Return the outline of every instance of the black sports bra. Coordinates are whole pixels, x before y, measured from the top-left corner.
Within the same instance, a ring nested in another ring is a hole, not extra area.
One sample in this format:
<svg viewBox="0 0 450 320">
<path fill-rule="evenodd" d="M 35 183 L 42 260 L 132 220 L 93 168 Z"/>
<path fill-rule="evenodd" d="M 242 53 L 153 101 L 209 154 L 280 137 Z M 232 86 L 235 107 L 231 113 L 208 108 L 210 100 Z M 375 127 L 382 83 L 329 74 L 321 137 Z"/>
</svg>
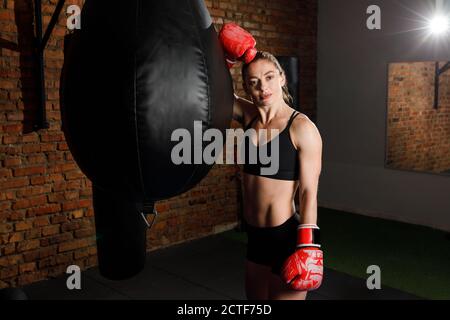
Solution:
<svg viewBox="0 0 450 320">
<path fill-rule="evenodd" d="M 243 169 L 244 173 L 280 180 L 291 180 L 296 181 L 299 177 L 299 164 L 298 153 L 292 143 L 289 133 L 289 129 L 295 117 L 299 114 L 294 111 L 291 116 L 287 125 L 276 137 L 272 139 L 265 145 L 267 156 L 271 157 L 271 143 L 276 140 L 278 140 L 279 146 L 279 163 L 278 170 L 275 174 L 267 175 L 262 173 L 261 169 L 270 167 L 272 163 L 264 164 L 261 163 L 259 153 L 259 145 L 256 147 L 247 134 L 244 138 L 243 144 L 245 155 L 245 160 Z M 248 163 L 253 159 L 249 159 L 249 153 L 251 150 L 256 156 L 256 163 Z M 246 132 L 257 118 L 255 116 L 245 128 Z"/>
</svg>

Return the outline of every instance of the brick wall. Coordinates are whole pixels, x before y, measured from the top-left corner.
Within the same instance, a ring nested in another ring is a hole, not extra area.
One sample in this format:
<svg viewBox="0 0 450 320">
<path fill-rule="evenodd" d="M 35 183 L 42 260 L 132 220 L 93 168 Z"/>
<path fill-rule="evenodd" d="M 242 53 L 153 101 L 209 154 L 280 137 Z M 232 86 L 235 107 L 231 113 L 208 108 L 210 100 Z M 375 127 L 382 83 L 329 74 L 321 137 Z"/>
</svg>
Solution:
<svg viewBox="0 0 450 320">
<path fill-rule="evenodd" d="M 389 70 L 388 133 L 388 164 L 393 167 L 411 170 L 441 172 L 450 169 L 450 75 L 449 70 L 440 76 L 440 93 L 438 109 L 433 109 L 435 93 L 435 62 L 415 62 L 413 63 L 399 63 L 391 64 Z M 446 62 L 440 62 L 441 68 Z"/>
<path fill-rule="evenodd" d="M 304 113 L 314 121 L 316 120 L 316 89 L 317 35 L 317 0 L 298 1 L 286 0 L 269 1 L 265 0 L 257 1 L 250 0 L 246 1 L 239 0 L 219 1 L 206 1 L 218 30 L 224 22 L 234 21 L 253 34 L 257 42 L 257 49 L 267 51 L 275 55 L 297 56 L 300 62 L 299 95 L 300 111 Z M 236 84 L 235 89 L 238 94 L 244 96 L 245 94 L 242 88 L 240 65 L 233 68 L 232 73 Z"/>
<path fill-rule="evenodd" d="M 79 169 L 73 159 L 60 129 L 61 125 L 59 103 L 59 78 L 63 60 L 64 37 L 67 33 L 65 9 L 68 5 L 75 4 L 82 6 L 83 0 L 68 0 L 49 42 L 45 54 L 45 68 L 47 99 L 46 108 L 50 128 L 34 132 L 32 127 L 36 117 L 37 96 L 32 44 L 34 35 L 33 0 L 1 0 L 0 5 L 0 248 L 0 287 L 21 286 L 46 278 L 63 274 L 69 264 L 76 264 L 85 269 L 96 265 L 95 226 L 93 216 L 91 184 Z M 299 1 L 288 0 L 268 1 L 235 0 L 221 1 L 205 1 L 218 31 L 223 22 L 234 21 L 252 32 L 258 41 L 258 48 L 279 55 L 298 55 L 302 64 L 300 97 L 303 112 L 315 119 L 316 15 L 317 0 Z M 240 211 L 240 193 L 239 167 L 232 165 L 216 165 L 199 185 L 182 195 L 158 202 L 157 209 L 160 214 L 156 224 L 148 234 L 148 249 L 151 250 L 220 232 L 236 225 Z M 42 3 L 44 31 L 58 0 L 47 0 Z M 232 71 L 238 93 L 243 94 L 239 69 L 235 67 Z"/>
</svg>

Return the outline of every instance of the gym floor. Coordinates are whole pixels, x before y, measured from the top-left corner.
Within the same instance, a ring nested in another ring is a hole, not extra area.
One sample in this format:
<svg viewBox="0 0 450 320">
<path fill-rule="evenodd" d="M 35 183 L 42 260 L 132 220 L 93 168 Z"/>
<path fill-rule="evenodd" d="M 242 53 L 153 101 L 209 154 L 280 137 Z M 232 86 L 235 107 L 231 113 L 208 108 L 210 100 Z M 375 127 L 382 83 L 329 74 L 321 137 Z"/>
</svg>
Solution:
<svg viewBox="0 0 450 320">
<path fill-rule="evenodd" d="M 448 248 L 449 241 L 444 232 L 407 224 L 365 217 L 334 210 L 320 208 L 319 213 L 325 259 L 325 276 L 322 286 L 317 290 L 309 293 L 307 299 L 312 300 L 379 300 L 450 299 L 450 280 L 448 272 L 450 268 L 450 253 L 442 248 Z M 66 286 L 66 276 L 36 283 L 23 288 L 29 299 L 133 299 L 208 300 L 245 299 L 244 282 L 245 233 L 234 230 L 148 253 L 146 267 L 141 273 L 132 279 L 121 281 L 110 281 L 100 275 L 96 267 L 82 272 L 81 290 L 68 290 Z M 371 275 L 366 273 L 368 265 L 378 265 L 381 270 L 381 289 L 369 290 L 366 284 L 367 278 Z"/>
</svg>

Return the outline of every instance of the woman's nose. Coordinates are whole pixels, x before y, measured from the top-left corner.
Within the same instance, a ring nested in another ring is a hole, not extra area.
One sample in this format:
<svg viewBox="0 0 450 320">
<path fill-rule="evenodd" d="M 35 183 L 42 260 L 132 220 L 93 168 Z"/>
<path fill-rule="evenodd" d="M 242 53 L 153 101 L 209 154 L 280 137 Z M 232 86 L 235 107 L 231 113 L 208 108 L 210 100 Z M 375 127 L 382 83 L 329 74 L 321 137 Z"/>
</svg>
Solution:
<svg viewBox="0 0 450 320">
<path fill-rule="evenodd" d="M 267 88 L 268 87 L 266 82 L 265 81 L 261 81 L 260 86 L 261 91 L 265 91 Z"/>
</svg>

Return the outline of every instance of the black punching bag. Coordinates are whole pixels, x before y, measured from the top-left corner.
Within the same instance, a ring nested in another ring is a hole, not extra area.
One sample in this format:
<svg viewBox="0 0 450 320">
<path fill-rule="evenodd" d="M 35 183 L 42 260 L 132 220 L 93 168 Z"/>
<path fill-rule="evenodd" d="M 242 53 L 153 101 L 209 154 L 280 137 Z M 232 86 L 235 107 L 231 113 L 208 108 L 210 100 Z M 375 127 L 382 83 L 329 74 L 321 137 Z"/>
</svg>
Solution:
<svg viewBox="0 0 450 320">
<path fill-rule="evenodd" d="M 300 110 L 299 101 L 299 67 L 298 58 L 294 56 L 276 56 L 277 59 L 284 70 L 286 74 L 287 84 L 289 92 L 293 99 L 293 107 L 298 110 Z"/>
<path fill-rule="evenodd" d="M 92 181 L 99 268 L 102 275 L 111 279 L 125 279 L 138 273 L 144 267 L 146 251 L 146 222 L 141 214 L 150 211 L 155 201 L 180 194 L 190 189 L 204 177 L 212 166 L 204 163 L 175 165 L 171 159 L 171 150 L 179 141 L 170 141 L 174 129 L 185 128 L 194 136 L 194 121 L 202 121 L 202 129 L 217 128 L 224 134 L 231 120 L 233 100 L 232 82 L 215 29 L 203 0 L 168 0 L 160 1 L 138 0 L 114 1 L 86 0 L 81 15 L 81 29 L 67 37 L 61 89 L 62 128 L 73 157 L 84 174 Z"/>
</svg>

